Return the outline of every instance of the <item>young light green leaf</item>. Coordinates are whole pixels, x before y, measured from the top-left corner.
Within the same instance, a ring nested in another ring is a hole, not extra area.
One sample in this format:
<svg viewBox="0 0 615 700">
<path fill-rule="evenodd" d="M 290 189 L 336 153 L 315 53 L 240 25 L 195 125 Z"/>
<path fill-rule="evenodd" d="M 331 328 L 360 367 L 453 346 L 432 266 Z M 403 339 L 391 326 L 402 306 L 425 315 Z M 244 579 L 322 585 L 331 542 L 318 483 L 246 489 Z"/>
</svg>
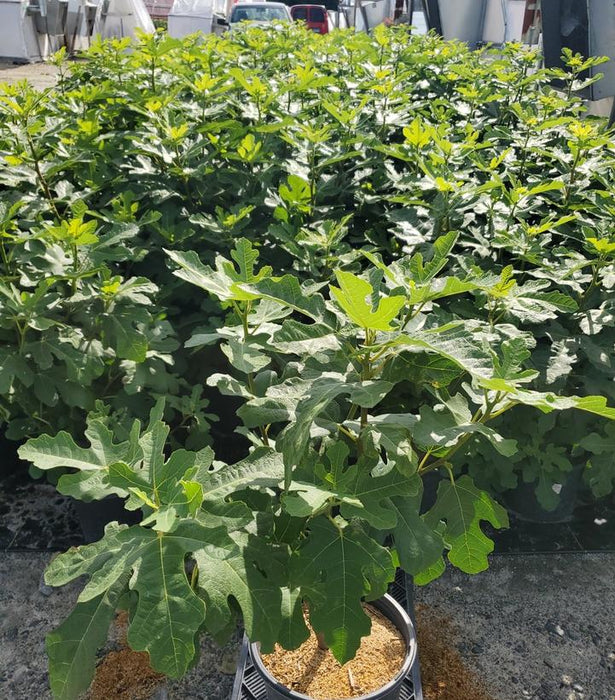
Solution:
<svg viewBox="0 0 615 700">
<path fill-rule="evenodd" d="M 401 296 L 384 297 L 380 299 L 375 311 L 371 302 L 373 288 L 370 283 L 349 272 L 337 271 L 336 276 L 340 288 L 330 285 L 331 292 L 340 306 L 351 320 L 357 325 L 365 329 L 388 331 L 392 330 L 391 324 L 397 316 L 400 310 L 406 303 L 405 297 Z M 369 297 L 370 301 L 365 301 Z"/>
<path fill-rule="evenodd" d="M 516 402 L 526 405 L 535 406 L 545 413 L 549 413 L 554 410 L 565 410 L 574 408 L 606 418 L 610 420 L 615 420 L 615 408 L 609 407 L 606 398 L 602 396 L 587 396 L 583 397 L 571 396 L 558 396 L 552 393 L 535 391 L 519 388 L 509 394 L 509 399 Z"/>
</svg>

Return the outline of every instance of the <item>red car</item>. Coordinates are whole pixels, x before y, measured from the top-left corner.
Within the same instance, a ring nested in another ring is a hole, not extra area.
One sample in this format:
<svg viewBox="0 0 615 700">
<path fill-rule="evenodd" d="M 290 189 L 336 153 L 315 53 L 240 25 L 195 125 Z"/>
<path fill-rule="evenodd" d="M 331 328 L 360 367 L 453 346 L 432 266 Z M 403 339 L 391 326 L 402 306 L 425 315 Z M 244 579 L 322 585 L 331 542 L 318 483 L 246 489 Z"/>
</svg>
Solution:
<svg viewBox="0 0 615 700">
<path fill-rule="evenodd" d="M 313 31 L 323 34 L 328 33 L 329 29 L 328 16 L 326 6 L 318 5 L 304 4 L 306 5 L 297 5 L 290 7 L 290 12 L 294 21 L 302 21 L 306 22 L 308 28 Z"/>
</svg>

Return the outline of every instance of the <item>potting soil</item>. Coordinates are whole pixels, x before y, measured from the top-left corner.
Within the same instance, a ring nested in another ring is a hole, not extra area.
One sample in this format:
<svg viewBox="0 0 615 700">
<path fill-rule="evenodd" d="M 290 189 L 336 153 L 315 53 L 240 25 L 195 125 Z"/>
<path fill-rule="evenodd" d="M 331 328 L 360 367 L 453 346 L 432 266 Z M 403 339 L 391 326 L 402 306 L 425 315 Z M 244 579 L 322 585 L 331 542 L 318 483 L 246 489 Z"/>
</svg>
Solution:
<svg viewBox="0 0 615 700">
<path fill-rule="evenodd" d="M 279 682 L 295 691 L 308 695 L 315 700 L 325 700 L 357 697 L 381 688 L 391 681 L 399 672 L 404 662 L 406 646 L 405 640 L 395 625 L 379 612 L 369 606 L 364 606 L 372 621 L 372 629 L 370 635 L 362 639 L 361 645 L 355 658 L 342 667 L 330 651 L 320 649 L 314 632 L 310 629 L 310 638 L 295 651 L 285 650 L 278 646 L 273 654 L 263 655 L 263 662 L 267 669 Z"/>
</svg>

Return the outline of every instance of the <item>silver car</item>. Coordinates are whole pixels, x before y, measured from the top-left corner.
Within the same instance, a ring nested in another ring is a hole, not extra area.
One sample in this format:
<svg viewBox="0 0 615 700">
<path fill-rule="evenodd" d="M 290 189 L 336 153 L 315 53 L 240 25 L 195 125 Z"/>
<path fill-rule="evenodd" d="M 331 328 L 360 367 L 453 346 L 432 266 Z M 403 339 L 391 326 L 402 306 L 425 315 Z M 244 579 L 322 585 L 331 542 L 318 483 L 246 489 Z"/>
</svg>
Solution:
<svg viewBox="0 0 615 700">
<path fill-rule="evenodd" d="M 236 4 L 233 8 L 228 19 L 228 23 L 230 28 L 236 27 L 241 22 L 273 24 L 279 22 L 292 22 L 292 18 L 288 6 L 282 3 L 274 2 L 247 2 Z"/>
</svg>

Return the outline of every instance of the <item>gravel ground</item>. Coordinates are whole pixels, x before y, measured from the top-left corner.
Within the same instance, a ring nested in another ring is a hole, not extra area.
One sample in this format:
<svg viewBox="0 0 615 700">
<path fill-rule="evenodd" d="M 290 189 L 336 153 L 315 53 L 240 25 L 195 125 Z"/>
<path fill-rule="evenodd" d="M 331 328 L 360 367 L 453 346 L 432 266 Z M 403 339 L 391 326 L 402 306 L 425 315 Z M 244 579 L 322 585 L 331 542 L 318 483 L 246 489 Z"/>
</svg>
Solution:
<svg viewBox="0 0 615 700">
<path fill-rule="evenodd" d="M 495 700 L 615 700 L 615 553 L 588 554 L 526 555 L 496 555 L 488 572 L 472 577 L 450 570 L 439 580 L 416 592 L 417 602 L 429 606 L 437 616 L 449 618 L 459 631 L 459 637 L 450 641 L 459 651 L 466 665 L 485 681 Z M 78 585 L 44 594 L 40 591 L 40 576 L 50 554 L 7 552 L 0 554 L 0 698 L 8 700 L 48 699 L 44 637 L 69 611 L 78 593 Z M 199 665 L 182 682 L 170 685 L 171 698 L 186 700 L 222 700 L 231 694 L 234 645 L 221 650 L 208 640 L 204 640 Z"/>
<path fill-rule="evenodd" d="M 60 589 L 46 589 L 47 596 L 41 590 L 41 574 L 51 554 L 3 552 L 0 556 L 0 699 L 5 700 L 51 700 L 51 694 L 48 688 L 44 642 L 45 635 L 60 623 L 70 611 L 76 600 L 81 586 L 72 584 Z M 169 684 L 170 698 L 185 700 L 225 700 L 230 696 L 235 670 L 233 660 L 239 645 L 230 645 L 223 649 L 218 648 L 210 639 L 203 639 L 201 647 L 201 656 L 198 666 L 181 681 Z"/>
<path fill-rule="evenodd" d="M 13 84 L 23 80 L 27 80 L 35 87 L 41 90 L 52 86 L 56 83 L 57 70 L 55 66 L 43 63 L 21 64 L 0 61 L 0 84 L 4 82 L 9 84 Z"/>
<path fill-rule="evenodd" d="M 497 700 L 615 700 L 615 553 L 587 553 L 583 554 L 502 555 L 493 557 L 490 571 L 472 577 L 449 569 L 442 578 L 417 591 L 416 599 L 452 621 L 460 633 L 455 643 L 468 667 L 475 669 Z"/>
</svg>

